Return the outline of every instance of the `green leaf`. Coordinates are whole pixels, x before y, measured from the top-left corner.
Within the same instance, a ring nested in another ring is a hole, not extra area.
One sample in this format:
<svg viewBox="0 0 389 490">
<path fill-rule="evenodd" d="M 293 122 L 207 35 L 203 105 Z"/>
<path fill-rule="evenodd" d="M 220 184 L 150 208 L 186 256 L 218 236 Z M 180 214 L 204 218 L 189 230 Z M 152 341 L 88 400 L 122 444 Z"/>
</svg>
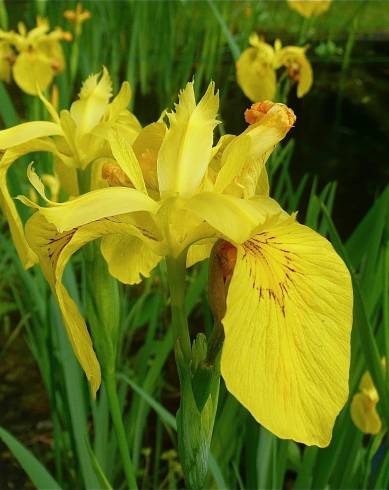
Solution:
<svg viewBox="0 0 389 490">
<path fill-rule="evenodd" d="M 31 451 L 26 448 L 15 438 L 7 431 L 0 426 L 0 438 L 13 454 L 38 490 L 43 489 L 59 489 L 61 488 L 44 466 L 38 461 Z"/>
</svg>

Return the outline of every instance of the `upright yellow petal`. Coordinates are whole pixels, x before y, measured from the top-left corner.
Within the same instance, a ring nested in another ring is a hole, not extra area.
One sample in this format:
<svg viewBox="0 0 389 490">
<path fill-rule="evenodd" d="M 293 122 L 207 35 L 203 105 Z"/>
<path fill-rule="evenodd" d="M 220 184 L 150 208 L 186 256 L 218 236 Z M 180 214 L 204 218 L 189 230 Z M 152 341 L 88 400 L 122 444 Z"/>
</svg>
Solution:
<svg viewBox="0 0 389 490">
<path fill-rule="evenodd" d="M 113 155 L 120 167 L 127 176 L 134 187 L 136 189 L 144 193 L 147 193 L 145 184 L 141 168 L 139 162 L 129 141 L 123 137 L 119 131 L 115 130 L 111 130 L 108 139 Z"/>
<path fill-rule="evenodd" d="M 217 176 L 215 184 L 215 191 L 228 193 L 249 198 L 255 195 L 261 178 L 262 187 L 266 194 L 267 188 L 267 176 L 264 170 L 266 161 L 277 144 L 282 140 L 293 125 L 296 118 L 292 110 L 283 104 L 266 101 L 260 103 L 255 103 L 245 113 L 246 120 L 250 123 L 249 127 L 240 135 L 232 139 L 223 151 L 221 161 L 221 168 Z"/>
<path fill-rule="evenodd" d="M 360 381 L 359 388 L 360 392 L 354 395 L 350 407 L 351 417 L 354 423 L 359 430 L 367 434 L 377 434 L 381 431 L 382 423 L 376 408 L 379 401 L 379 394 L 368 370 L 363 375 Z M 386 370 L 386 359 L 382 358 L 381 362 L 384 370 Z"/>
<path fill-rule="evenodd" d="M 133 144 L 133 149 L 140 165 L 146 185 L 149 191 L 159 192 L 159 188 L 157 172 L 157 162 L 158 154 L 166 132 L 166 128 L 165 124 L 156 122 L 144 127 L 139 133 Z"/>
<path fill-rule="evenodd" d="M 105 68 L 99 81 L 99 74 L 92 75 L 84 82 L 79 95 L 79 99 L 73 103 L 70 109 L 70 113 L 77 126 L 78 135 L 83 135 L 90 132 L 100 121 L 108 107 L 109 101 L 112 95 L 112 83 L 108 72 Z"/>
<path fill-rule="evenodd" d="M 186 88 L 179 94 L 179 102 L 176 106 L 176 112 L 168 115 L 170 126 L 162 143 L 158 156 L 157 166 L 159 187 L 162 196 L 178 194 L 187 197 L 191 196 L 199 186 L 206 172 L 210 160 L 213 141 L 213 131 L 218 122 L 216 118 L 219 102 L 218 94 L 214 94 L 214 83 L 210 84 L 204 96 L 196 106 L 193 82 L 187 84 Z"/>
<path fill-rule="evenodd" d="M 350 353 L 350 338 L 352 319 L 352 290 L 349 272 L 328 241 L 317 233 L 290 218 L 283 221 L 273 219 L 261 226 L 252 238 L 236 248 L 236 261 L 227 295 L 227 310 L 223 321 L 225 336 L 221 362 L 221 371 L 229 391 L 249 410 L 256 420 L 279 437 L 322 447 L 329 445 L 335 418 L 347 400 Z"/>
<path fill-rule="evenodd" d="M 127 81 L 123 82 L 119 91 L 117 95 L 113 99 L 108 108 L 108 119 L 115 119 L 119 114 L 127 109 L 131 99 L 132 95 L 130 84 Z"/>
<path fill-rule="evenodd" d="M 363 393 L 356 393 L 353 398 L 350 407 L 351 417 L 356 427 L 363 433 L 375 435 L 379 433 L 382 427 L 382 423 L 380 418 L 376 409 L 376 403 Z"/>
</svg>

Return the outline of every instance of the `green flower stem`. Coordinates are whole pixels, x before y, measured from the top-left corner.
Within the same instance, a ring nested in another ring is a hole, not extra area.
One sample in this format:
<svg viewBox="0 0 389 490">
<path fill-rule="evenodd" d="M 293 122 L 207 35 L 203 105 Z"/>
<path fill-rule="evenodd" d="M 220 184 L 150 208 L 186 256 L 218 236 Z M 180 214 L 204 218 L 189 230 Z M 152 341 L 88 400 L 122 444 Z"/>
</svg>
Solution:
<svg viewBox="0 0 389 490">
<path fill-rule="evenodd" d="M 120 452 L 125 473 L 129 489 L 134 490 L 138 489 L 134 470 L 131 459 L 125 430 L 121 413 L 120 405 L 117 393 L 115 375 L 113 372 L 105 373 L 104 381 L 107 392 L 108 400 L 114 427 L 116 434 Z"/>
<path fill-rule="evenodd" d="M 171 303 L 172 321 L 175 342 L 179 341 L 180 346 L 184 357 L 187 362 L 190 362 L 191 358 L 191 344 L 185 307 L 186 273 L 186 252 L 184 252 L 177 258 L 167 258 L 166 260 L 169 286 L 170 290 Z"/>
</svg>

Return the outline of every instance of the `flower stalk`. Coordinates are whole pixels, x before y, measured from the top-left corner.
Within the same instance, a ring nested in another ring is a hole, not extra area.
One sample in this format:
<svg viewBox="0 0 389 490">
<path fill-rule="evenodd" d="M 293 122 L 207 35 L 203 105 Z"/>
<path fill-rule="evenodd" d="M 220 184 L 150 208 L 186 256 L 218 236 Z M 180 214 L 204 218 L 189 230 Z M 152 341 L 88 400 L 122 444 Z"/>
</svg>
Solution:
<svg viewBox="0 0 389 490">
<path fill-rule="evenodd" d="M 86 278 L 88 294 L 87 299 L 87 312 L 92 335 L 101 367 L 103 381 L 107 391 L 109 407 L 122 461 L 123 467 L 126 477 L 128 488 L 132 490 L 138 488 L 129 448 L 116 386 L 116 362 L 118 329 L 119 325 L 119 293 L 117 281 L 109 274 L 106 264 L 99 251 L 99 247 L 90 243 L 90 247 L 86 247 L 84 257 L 86 264 Z"/>
<path fill-rule="evenodd" d="M 191 358 L 191 345 L 185 306 L 186 276 L 186 260 L 187 254 L 185 250 L 177 259 L 168 257 L 166 260 L 167 270 L 171 301 L 172 323 L 174 334 L 175 344 L 179 343 L 180 349 L 181 349 L 186 362 L 190 362 Z"/>
<path fill-rule="evenodd" d="M 103 376 L 104 383 L 106 388 L 111 415 L 116 434 L 124 470 L 126 477 L 129 490 L 137 490 L 137 485 L 134 469 L 132 464 L 125 430 L 121 413 L 120 405 L 117 394 L 115 374 L 114 372 L 106 372 Z"/>
<path fill-rule="evenodd" d="M 209 362 L 207 339 L 204 334 L 199 333 L 191 346 L 185 305 L 186 250 L 176 259 L 170 258 L 166 259 L 171 299 L 172 322 L 175 338 L 175 354 L 180 383 L 181 398 L 179 410 L 177 412 L 178 448 L 184 476 L 188 487 L 192 489 L 200 489 L 204 488 L 208 471 L 208 465 L 209 453 L 217 405 L 220 379 L 219 362 L 218 356 L 212 353 L 212 362 Z"/>
</svg>

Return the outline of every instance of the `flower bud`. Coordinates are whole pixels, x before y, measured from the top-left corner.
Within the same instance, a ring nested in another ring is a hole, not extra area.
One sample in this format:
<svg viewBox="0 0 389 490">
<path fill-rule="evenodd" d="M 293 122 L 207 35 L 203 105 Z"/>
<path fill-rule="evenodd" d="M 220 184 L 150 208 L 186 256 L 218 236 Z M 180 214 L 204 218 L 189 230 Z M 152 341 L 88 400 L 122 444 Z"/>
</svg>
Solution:
<svg viewBox="0 0 389 490">
<path fill-rule="evenodd" d="M 235 247 L 227 241 L 219 240 L 212 249 L 209 267 L 209 302 L 216 324 L 220 325 L 226 310 L 226 299 L 229 285 L 235 264 L 237 252 Z"/>
</svg>

